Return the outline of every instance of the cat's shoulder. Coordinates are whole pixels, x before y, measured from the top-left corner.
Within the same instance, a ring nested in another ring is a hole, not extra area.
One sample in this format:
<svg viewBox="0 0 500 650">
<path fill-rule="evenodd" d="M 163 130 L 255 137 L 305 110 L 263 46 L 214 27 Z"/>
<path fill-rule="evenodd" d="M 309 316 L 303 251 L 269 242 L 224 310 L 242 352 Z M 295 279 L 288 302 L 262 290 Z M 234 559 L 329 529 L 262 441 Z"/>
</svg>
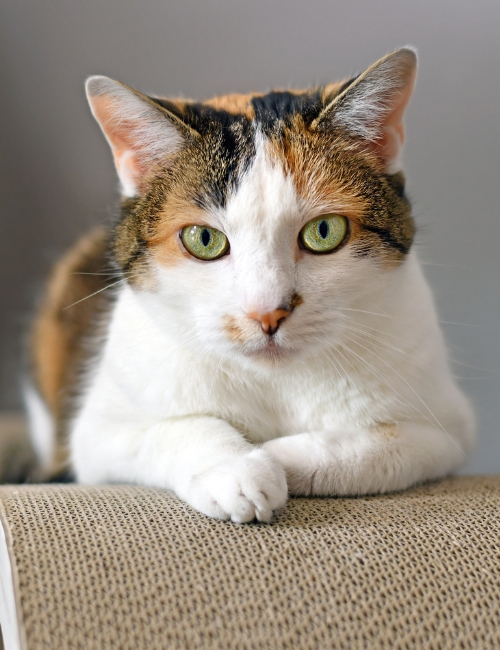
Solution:
<svg viewBox="0 0 500 650">
<path fill-rule="evenodd" d="M 109 231 L 99 226 L 78 240 L 66 253 L 53 269 L 47 288 L 30 336 L 31 357 L 36 387 L 54 414 L 62 416 L 63 406 L 60 395 L 69 393 L 68 387 L 76 381 L 81 364 L 86 352 L 82 345 L 96 320 L 97 314 L 103 310 L 108 299 L 108 292 L 103 290 L 115 280 L 114 272 L 109 265 L 108 252 Z"/>
</svg>

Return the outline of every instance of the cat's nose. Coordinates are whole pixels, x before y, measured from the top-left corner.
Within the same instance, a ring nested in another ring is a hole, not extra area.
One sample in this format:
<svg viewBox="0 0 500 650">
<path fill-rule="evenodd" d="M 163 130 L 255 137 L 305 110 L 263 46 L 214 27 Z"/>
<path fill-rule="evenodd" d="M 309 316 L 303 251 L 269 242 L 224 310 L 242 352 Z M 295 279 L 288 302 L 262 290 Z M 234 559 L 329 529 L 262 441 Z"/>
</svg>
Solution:
<svg viewBox="0 0 500 650">
<path fill-rule="evenodd" d="M 250 312 L 247 314 L 248 318 L 258 321 L 261 325 L 262 330 L 267 334 L 271 336 L 277 331 L 281 322 L 290 315 L 291 311 L 279 308 L 270 312 L 262 314 L 255 311 Z"/>
</svg>

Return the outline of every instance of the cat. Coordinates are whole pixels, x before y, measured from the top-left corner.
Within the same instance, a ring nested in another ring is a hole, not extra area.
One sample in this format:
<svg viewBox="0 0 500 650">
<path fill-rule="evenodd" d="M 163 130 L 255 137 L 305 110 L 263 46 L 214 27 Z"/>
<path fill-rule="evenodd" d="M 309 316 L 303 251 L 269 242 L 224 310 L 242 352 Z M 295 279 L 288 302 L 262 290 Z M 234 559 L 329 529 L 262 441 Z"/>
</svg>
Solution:
<svg viewBox="0 0 500 650">
<path fill-rule="evenodd" d="M 411 47 L 393 51 L 353 79 L 308 90 L 217 97 L 203 103 L 150 97 L 102 75 L 89 78 L 86 87 L 91 110 L 110 146 L 121 186 L 121 214 L 110 231 L 97 230 L 79 242 L 56 267 L 32 335 L 33 382 L 26 395 L 34 444 L 48 476 L 69 465 L 81 483 L 127 482 L 169 489 L 204 515 L 234 522 L 267 521 L 286 504 L 287 495 L 363 495 L 398 490 L 451 473 L 466 460 L 474 439 L 474 411 L 452 378 L 433 300 L 412 245 L 416 231 L 401 166 L 405 113 L 416 77 L 416 53 Z"/>
</svg>

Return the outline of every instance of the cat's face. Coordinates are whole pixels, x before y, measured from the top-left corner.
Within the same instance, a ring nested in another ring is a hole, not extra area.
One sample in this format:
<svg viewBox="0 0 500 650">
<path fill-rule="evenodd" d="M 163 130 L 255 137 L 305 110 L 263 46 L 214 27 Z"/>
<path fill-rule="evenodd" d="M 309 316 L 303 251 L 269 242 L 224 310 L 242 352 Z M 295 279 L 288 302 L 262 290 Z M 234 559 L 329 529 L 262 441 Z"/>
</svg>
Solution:
<svg viewBox="0 0 500 650">
<path fill-rule="evenodd" d="M 152 100 L 106 78 L 92 78 L 87 86 L 92 107 L 112 147 L 125 198 L 114 241 L 115 257 L 128 280 L 168 332 L 203 352 L 210 351 L 261 367 L 319 353 L 326 340 L 332 343 L 342 330 L 343 310 L 374 292 L 408 252 L 415 231 L 397 162 L 403 139 L 402 118 L 414 82 L 415 56 L 411 50 L 400 50 L 385 58 L 353 81 L 303 93 L 275 92 L 265 95 L 223 97 L 201 104 L 180 101 Z"/>
</svg>

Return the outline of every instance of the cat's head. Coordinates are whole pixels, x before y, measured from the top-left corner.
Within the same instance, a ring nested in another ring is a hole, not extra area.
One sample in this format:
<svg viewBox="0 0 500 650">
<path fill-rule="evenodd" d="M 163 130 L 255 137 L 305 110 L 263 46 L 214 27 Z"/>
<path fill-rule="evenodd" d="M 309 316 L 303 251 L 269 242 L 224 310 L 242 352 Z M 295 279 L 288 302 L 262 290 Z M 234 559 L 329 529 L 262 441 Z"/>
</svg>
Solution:
<svg viewBox="0 0 500 650">
<path fill-rule="evenodd" d="M 342 310 L 376 290 L 405 258 L 413 241 L 414 227 L 400 166 L 400 154 L 404 138 L 403 114 L 412 93 L 416 71 L 416 57 L 413 49 L 403 48 L 388 55 L 350 81 L 305 91 L 275 91 L 267 94 L 231 95 L 200 103 L 149 97 L 106 77 L 91 77 L 86 84 L 91 108 L 111 147 L 123 192 L 122 214 L 114 233 L 114 256 L 124 275 L 165 328 L 183 340 L 257 365 L 318 353 L 326 339 L 333 340 L 342 329 Z"/>
</svg>

